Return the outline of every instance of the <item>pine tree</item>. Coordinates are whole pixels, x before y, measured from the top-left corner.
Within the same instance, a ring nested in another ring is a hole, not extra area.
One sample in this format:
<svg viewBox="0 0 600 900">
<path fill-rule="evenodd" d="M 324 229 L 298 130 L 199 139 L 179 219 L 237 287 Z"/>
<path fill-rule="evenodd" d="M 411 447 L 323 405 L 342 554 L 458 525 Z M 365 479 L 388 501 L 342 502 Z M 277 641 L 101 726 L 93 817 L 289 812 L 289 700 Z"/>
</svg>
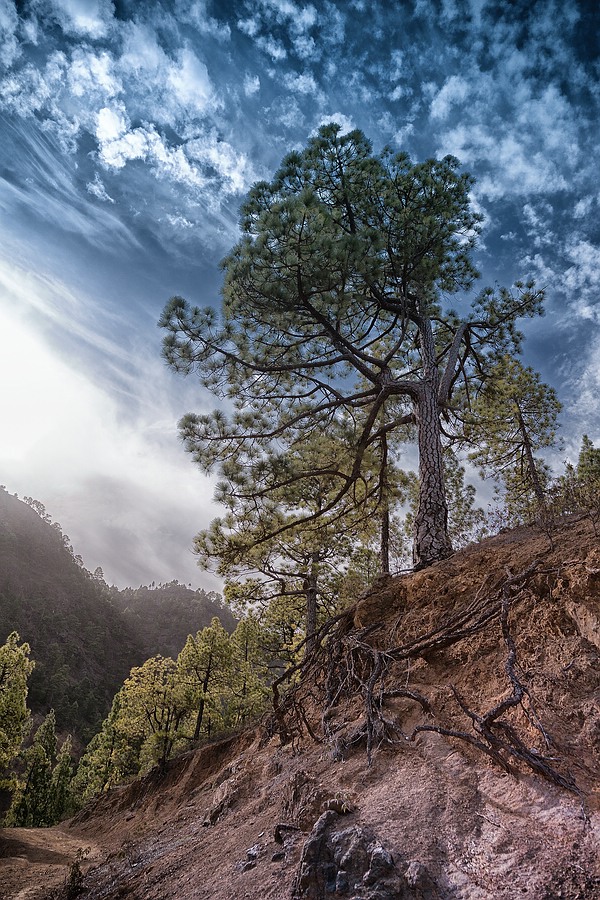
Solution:
<svg viewBox="0 0 600 900">
<path fill-rule="evenodd" d="M 260 623 L 257 615 L 250 612 L 241 619 L 231 637 L 231 679 L 229 684 L 228 711 L 228 719 L 234 727 L 244 724 L 264 710 L 269 694 L 267 683 L 269 676 L 269 658 L 266 657 Z"/>
<path fill-rule="evenodd" d="M 549 480 L 549 470 L 543 460 L 536 456 L 540 450 L 555 446 L 557 438 L 557 420 L 561 407 L 554 390 L 542 382 L 538 374 L 515 358 L 503 355 L 490 372 L 489 381 L 474 402 L 466 424 L 465 437 L 475 448 L 470 455 L 484 477 L 493 476 L 503 488 L 506 506 L 513 521 L 545 520 L 548 516 L 547 495 Z"/>
<path fill-rule="evenodd" d="M 10 781 L 8 775 L 10 765 L 19 752 L 24 738 L 28 734 L 30 725 L 30 713 L 27 707 L 27 680 L 35 665 L 29 658 L 30 649 L 28 643 L 19 644 L 20 638 L 16 632 L 12 632 L 0 649 L 0 787 L 6 786 Z"/>
<path fill-rule="evenodd" d="M 187 448 L 206 471 L 224 468 L 233 458 L 246 473 L 254 495 L 265 498 L 291 483 L 270 476 L 284 470 L 287 453 L 312 434 L 345 427 L 350 433 L 350 454 L 326 459 L 334 485 L 319 516 L 327 516 L 361 488 L 367 476 L 365 461 L 369 451 L 382 457 L 384 441 L 411 422 L 416 428 L 419 453 L 419 503 L 414 522 L 414 563 L 420 568 L 453 552 L 447 529 L 448 511 L 444 487 L 441 416 L 454 417 L 454 396 L 459 382 L 479 385 L 498 354 L 517 350 L 521 340 L 515 321 L 541 312 L 542 295 L 530 285 L 517 284 L 515 292 L 484 290 L 473 302 L 471 313 L 462 319 L 445 304 L 448 293 L 469 289 L 478 275 L 470 257 L 480 220 L 469 204 L 470 179 L 451 156 L 414 165 L 405 154 L 386 151 L 376 157 L 362 132 L 341 135 L 339 125 L 324 126 L 303 151 L 288 155 L 272 181 L 256 183 L 242 209 L 242 239 L 225 260 L 224 306 L 221 320 L 212 308 L 192 308 L 181 298 L 172 298 L 159 322 L 168 332 L 164 345 L 165 358 L 174 369 L 186 373 L 197 371 L 205 387 L 234 406 L 231 417 L 220 409 L 209 415 L 188 415 L 179 426 Z M 278 527 L 284 531 L 313 518 L 301 510 Z"/>
<path fill-rule="evenodd" d="M 56 718 L 52 709 L 37 730 L 32 745 L 22 752 L 24 772 L 6 821 L 11 825 L 29 827 L 42 827 L 54 824 L 54 809 L 52 787 L 52 775 L 56 759 L 57 742 L 56 735 Z"/>
<path fill-rule="evenodd" d="M 585 513 L 592 523 L 595 534 L 598 534 L 598 527 L 600 523 L 600 448 L 596 448 L 588 436 L 584 434 L 583 436 L 577 464 L 571 483 L 571 490 L 575 508 Z"/>
<path fill-rule="evenodd" d="M 585 482 L 600 482 L 600 448 L 596 448 L 586 433 L 583 436 L 577 464 L 577 476 L 580 481 Z"/>
<path fill-rule="evenodd" d="M 196 742 L 203 732 L 210 736 L 211 732 L 223 726 L 226 703 L 225 695 L 231 672 L 231 649 L 230 638 L 218 618 L 214 617 L 210 625 L 198 632 L 195 636 L 189 635 L 185 645 L 177 658 L 177 671 L 187 710 L 195 710 L 195 720 L 192 738 Z"/>
<path fill-rule="evenodd" d="M 52 772 L 50 788 L 50 807 L 52 823 L 56 823 L 72 814 L 75 810 L 76 806 L 73 791 L 73 778 L 74 770 L 72 754 L 72 740 L 69 735 L 64 741 L 59 752 Z"/>
<path fill-rule="evenodd" d="M 115 696 L 109 714 L 102 724 L 101 730 L 92 738 L 79 762 L 73 785 L 73 792 L 79 805 L 108 789 L 137 774 L 140 767 L 140 753 L 144 738 L 144 732 L 132 737 L 129 729 L 122 727 L 122 715 L 123 695 L 122 689 Z"/>
<path fill-rule="evenodd" d="M 141 772 L 157 763 L 164 768 L 178 742 L 183 741 L 182 725 L 189 708 L 186 702 L 186 691 L 182 684 L 178 665 L 174 660 L 158 655 L 149 659 L 140 667 L 133 668 L 121 691 L 121 704 L 117 729 L 123 737 L 139 747 L 139 763 Z"/>
</svg>

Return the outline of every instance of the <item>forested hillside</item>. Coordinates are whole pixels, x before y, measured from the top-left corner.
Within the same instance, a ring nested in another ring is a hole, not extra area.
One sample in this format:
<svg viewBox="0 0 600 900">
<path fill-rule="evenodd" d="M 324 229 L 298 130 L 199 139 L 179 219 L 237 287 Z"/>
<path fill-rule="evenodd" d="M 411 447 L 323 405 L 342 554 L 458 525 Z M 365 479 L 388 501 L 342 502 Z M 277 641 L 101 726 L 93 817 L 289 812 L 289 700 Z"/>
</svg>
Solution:
<svg viewBox="0 0 600 900">
<path fill-rule="evenodd" d="M 35 668 L 31 676 L 28 703 L 34 713 L 44 713 L 54 707 L 58 729 L 71 730 L 82 740 L 88 739 L 94 732 L 110 704 L 115 691 L 133 665 L 143 657 L 142 649 L 125 617 L 110 603 L 101 586 L 75 559 L 61 531 L 30 506 L 3 490 L 0 494 L 0 620 L 2 624 L 2 640 L 14 630 L 30 645 Z"/>
<path fill-rule="evenodd" d="M 234 631 L 236 622 L 229 609 L 222 605 L 220 595 L 215 592 L 207 592 L 201 589 L 195 591 L 174 580 L 165 584 L 127 588 L 123 590 L 110 589 L 110 599 L 115 608 L 120 611 L 144 647 L 145 658 L 160 653 L 165 656 L 176 656 L 185 643 L 187 636 L 209 625 L 214 616 L 218 617 L 227 631 Z"/>
<path fill-rule="evenodd" d="M 96 732 L 110 707 L 113 697 L 133 666 L 141 665 L 148 656 L 158 653 L 169 654 L 182 648 L 187 635 L 209 624 L 213 616 L 221 616 L 226 627 L 233 628 L 233 617 L 218 603 L 218 595 L 192 591 L 176 583 L 157 588 L 109 589 L 98 571 L 93 575 L 84 568 L 58 524 L 53 522 L 42 504 L 29 498 L 24 502 L 2 488 L 0 497 L 0 643 L 14 630 L 30 647 L 35 667 L 29 681 L 28 705 L 34 714 L 42 715 L 54 708 L 58 730 L 71 732 L 84 744 Z"/>
</svg>

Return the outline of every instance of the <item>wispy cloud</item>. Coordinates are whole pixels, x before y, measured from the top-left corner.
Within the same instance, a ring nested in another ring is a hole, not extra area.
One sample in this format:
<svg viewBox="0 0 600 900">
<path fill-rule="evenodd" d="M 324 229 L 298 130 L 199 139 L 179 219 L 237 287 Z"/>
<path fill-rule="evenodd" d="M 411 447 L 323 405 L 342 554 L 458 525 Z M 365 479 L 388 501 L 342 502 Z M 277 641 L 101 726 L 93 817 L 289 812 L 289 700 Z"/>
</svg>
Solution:
<svg viewBox="0 0 600 900">
<path fill-rule="evenodd" d="M 79 159 L 86 144 L 85 168 L 96 161 L 100 169 L 85 180 L 86 190 L 98 199 L 106 199 L 96 186 L 103 181 L 101 169 L 116 173 L 139 162 L 144 165 L 132 174 L 142 189 L 141 197 L 152 196 L 149 184 L 155 178 L 166 180 L 179 189 L 187 220 L 210 214 L 217 237 L 225 221 L 232 221 L 227 198 L 241 195 L 257 177 L 247 153 L 233 145 L 223 134 L 223 98 L 212 80 L 206 62 L 180 31 L 185 22 L 221 47 L 229 32 L 207 14 L 205 3 L 178 3 L 181 19 L 168 18 L 171 35 L 167 43 L 159 37 L 159 10 L 155 22 L 144 16 L 126 21 L 115 19 L 113 3 L 75 0 L 47 3 L 39 0 L 28 21 L 36 31 L 35 61 L 11 51 L 9 62 L 13 64 L 0 83 L 0 107 L 29 124 L 21 130 L 38 143 L 36 153 L 48 149 L 36 132 L 39 127 L 54 139 L 61 152 Z M 82 199 L 64 192 L 57 198 L 55 179 L 50 166 L 39 167 L 36 180 L 39 206 L 49 216 L 61 206 L 66 217 L 77 221 Z M 120 178 L 115 179 L 106 195 L 116 201 L 123 199 Z M 13 18 L 6 22 L 15 42 L 25 27 Z M 59 44 L 48 24 L 53 23 L 63 30 L 66 40 Z M 136 213 L 147 217 L 153 212 L 138 200 Z M 153 230 L 162 217 L 158 216 L 147 223 Z M 35 192 L 25 189 L 20 196 L 25 200 Z M 203 228 L 204 240 L 210 240 L 210 230 Z M 44 190 L 48 195 L 48 203 L 42 202 Z M 80 43 L 82 35 L 93 41 Z M 66 169 L 62 159 L 58 169 Z M 141 184 L 146 173 L 145 189 Z"/>
<path fill-rule="evenodd" d="M 117 213 L 93 201 L 80 184 L 80 167 L 70 154 L 66 155 L 58 142 L 52 136 L 20 124 L 5 132 L 10 135 L 12 153 L 4 162 L 5 173 L 0 178 L 0 207 L 6 215 L 13 214 L 16 209 L 27 209 L 52 226 L 84 236 L 93 244 L 107 248 L 117 245 L 136 246 L 137 240 L 133 233 L 124 223 Z"/>
<path fill-rule="evenodd" d="M 98 310 L 83 297 L 74 297 L 63 283 L 46 281 L 4 261 L 0 265 L 0 382 L 11 386 L 0 393 L 0 417 L 12 438 L 0 446 L 0 467 L 9 490 L 38 497 L 62 524 L 90 569 L 102 565 L 109 580 L 124 584 L 179 578 L 201 583 L 191 551 L 193 535 L 214 516 L 211 484 L 192 467 L 180 448 L 174 423 L 183 411 L 181 391 L 156 356 L 149 358 L 145 341 L 129 346 L 129 356 L 106 332 L 106 322 L 98 321 Z M 68 360 L 49 338 L 48 327 L 59 324 L 100 354 L 104 376 L 99 379 L 97 366 L 84 370 L 78 357 Z"/>
</svg>

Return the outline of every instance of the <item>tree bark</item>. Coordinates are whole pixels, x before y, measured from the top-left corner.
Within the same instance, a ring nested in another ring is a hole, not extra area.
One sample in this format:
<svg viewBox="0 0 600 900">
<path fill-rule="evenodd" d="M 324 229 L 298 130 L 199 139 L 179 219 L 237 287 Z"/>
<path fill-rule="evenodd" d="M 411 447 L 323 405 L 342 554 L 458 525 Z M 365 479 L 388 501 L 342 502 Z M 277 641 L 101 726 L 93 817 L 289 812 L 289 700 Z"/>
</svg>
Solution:
<svg viewBox="0 0 600 900">
<path fill-rule="evenodd" d="M 196 741 L 199 739 L 205 708 L 205 699 L 210 680 L 213 658 L 212 648 L 209 653 L 205 675 L 203 682 L 201 699 L 200 697 L 193 740 Z"/>
<path fill-rule="evenodd" d="M 380 476 L 381 482 L 381 523 L 380 546 L 380 555 L 381 575 L 389 574 L 390 570 L 390 551 L 389 547 L 390 529 L 389 487 L 387 475 L 388 469 L 388 455 L 387 438 L 384 432 L 382 439 L 382 449 L 381 472 Z"/>
<path fill-rule="evenodd" d="M 419 322 L 419 333 L 423 366 L 423 377 L 415 407 L 415 416 L 417 421 L 420 483 L 418 511 L 415 520 L 413 559 L 415 569 L 420 569 L 451 555 L 453 550 L 448 533 L 448 511 L 444 487 L 443 454 L 441 439 L 439 392 L 440 378 L 435 357 L 435 349 L 430 320 L 423 316 Z"/>
<path fill-rule="evenodd" d="M 306 609 L 306 633 L 305 658 L 308 658 L 314 646 L 314 637 L 317 625 L 317 612 L 318 590 L 317 573 L 319 558 L 318 552 L 313 552 L 311 556 L 310 570 L 305 581 Z"/>
<path fill-rule="evenodd" d="M 380 558 L 381 574 L 386 575 L 390 573 L 390 549 L 389 545 L 390 533 L 390 519 L 389 502 L 387 497 L 385 497 L 382 505 L 381 520 L 381 535 Z"/>
</svg>

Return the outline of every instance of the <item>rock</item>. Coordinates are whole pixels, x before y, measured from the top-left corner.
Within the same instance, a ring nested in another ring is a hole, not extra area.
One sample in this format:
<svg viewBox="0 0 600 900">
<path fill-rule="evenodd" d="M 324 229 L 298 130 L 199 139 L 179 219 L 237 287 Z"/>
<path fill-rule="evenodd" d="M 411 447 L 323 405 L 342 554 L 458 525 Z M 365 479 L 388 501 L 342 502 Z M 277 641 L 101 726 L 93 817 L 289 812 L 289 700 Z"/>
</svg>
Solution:
<svg viewBox="0 0 600 900">
<path fill-rule="evenodd" d="M 279 844 L 284 844 L 286 839 L 290 833 L 299 832 L 301 829 L 297 825 L 281 822 L 276 825 L 274 829 L 274 841 Z"/>
<path fill-rule="evenodd" d="M 423 865 L 415 861 L 398 867 L 391 853 L 382 844 L 370 829 L 355 825 L 339 830 L 339 815 L 330 810 L 320 816 L 305 842 L 293 889 L 293 900 L 321 900 L 329 896 L 346 896 L 352 900 L 439 900 L 441 895 L 434 882 Z"/>
<path fill-rule="evenodd" d="M 414 900 L 437 900 L 439 893 L 435 883 L 429 874 L 425 866 L 418 861 L 414 860 L 409 863 L 404 873 L 404 877 L 407 883 L 414 893 L 409 896 L 416 898 Z"/>
<path fill-rule="evenodd" d="M 370 866 L 363 878 L 364 883 L 368 885 L 373 885 L 378 881 L 385 878 L 394 868 L 394 863 L 392 858 L 388 851 L 381 846 L 377 846 L 371 851 Z"/>
</svg>

